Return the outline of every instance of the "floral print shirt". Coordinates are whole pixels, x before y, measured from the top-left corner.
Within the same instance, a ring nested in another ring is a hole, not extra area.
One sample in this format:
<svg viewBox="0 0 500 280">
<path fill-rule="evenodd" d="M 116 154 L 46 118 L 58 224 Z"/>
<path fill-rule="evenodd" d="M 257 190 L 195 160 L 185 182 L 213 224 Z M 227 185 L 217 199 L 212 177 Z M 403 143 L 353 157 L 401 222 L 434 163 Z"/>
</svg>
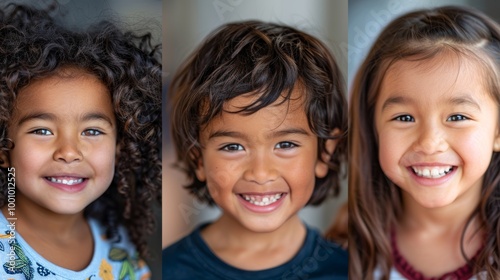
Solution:
<svg viewBox="0 0 500 280">
<path fill-rule="evenodd" d="M 97 221 L 90 219 L 89 222 L 93 236 L 94 242 L 94 250 L 91 262 L 86 268 L 80 271 L 74 271 L 60 267 L 48 261 L 31 248 L 15 230 L 15 220 L 12 218 L 6 218 L 0 210 L 0 279 L 9 279 L 16 280 L 20 279 L 33 280 L 60 280 L 64 279 L 77 280 L 111 280 L 120 279 L 139 280 L 150 279 L 151 275 L 150 271 L 144 261 L 139 258 L 134 246 L 129 240 L 124 228 L 119 228 L 119 237 L 114 240 L 107 240 L 104 236 L 104 230 Z"/>
</svg>

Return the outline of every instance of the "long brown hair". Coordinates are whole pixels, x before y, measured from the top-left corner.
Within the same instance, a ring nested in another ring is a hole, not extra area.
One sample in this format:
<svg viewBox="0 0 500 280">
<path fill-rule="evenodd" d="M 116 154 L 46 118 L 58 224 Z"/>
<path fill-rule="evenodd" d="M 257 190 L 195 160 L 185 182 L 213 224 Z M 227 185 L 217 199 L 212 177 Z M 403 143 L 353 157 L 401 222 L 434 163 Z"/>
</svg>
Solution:
<svg viewBox="0 0 500 280">
<path fill-rule="evenodd" d="M 401 191 L 384 175 L 379 162 L 377 141 L 374 122 L 375 105 L 381 81 L 387 70 L 394 62 L 402 59 L 425 60 L 436 56 L 445 51 L 450 51 L 478 62 L 482 66 L 490 92 L 496 102 L 500 104 L 499 74 L 500 54 L 500 28 L 498 24 L 480 12 L 469 8 L 448 6 L 429 10 L 420 10 L 408 13 L 392 21 L 382 32 L 372 47 L 364 62 L 358 71 L 353 84 L 350 108 L 348 147 L 349 161 L 349 240 L 350 267 L 349 279 L 373 279 L 374 269 L 380 269 L 382 279 L 388 279 L 392 264 L 392 258 L 389 233 L 402 212 Z M 488 279 L 500 279 L 500 202 L 500 154 L 495 152 L 484 176 L 482 188 L 482 197 L 477 210 L 471 213 L 469 222 L 476 213 L 482 222 L 482 229 L 486 234 L 484 247 L 473 264 L 475 274 L 483 270 Z"/>
</svg>

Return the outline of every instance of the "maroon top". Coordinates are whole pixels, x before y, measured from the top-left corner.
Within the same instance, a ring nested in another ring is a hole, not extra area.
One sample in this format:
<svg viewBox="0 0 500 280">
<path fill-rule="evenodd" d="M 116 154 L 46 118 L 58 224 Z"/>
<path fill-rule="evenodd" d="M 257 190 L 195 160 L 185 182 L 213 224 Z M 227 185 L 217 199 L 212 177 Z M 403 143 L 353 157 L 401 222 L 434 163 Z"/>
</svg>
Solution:
<svg viewBox="0 0 500 280">
<path fill-rule="evenodd" d="M 426 277 L 419 272 L 414 269 L 400 253 L 397 247 L 396 239 L 395 230 L 391 230 L 391 237 L 392 253 L 395 267 L 399 273 L 409 279 L 414 280 L 463 280 L 470 279 L 473 275 L 473 270 L 470 264 L 478 255 L 482 248 L 475 255 L 470 262 L 455 270 L 456 271 L 449 272 L 439 277 L 434 277 L 430 278 Z"/>
</svg>

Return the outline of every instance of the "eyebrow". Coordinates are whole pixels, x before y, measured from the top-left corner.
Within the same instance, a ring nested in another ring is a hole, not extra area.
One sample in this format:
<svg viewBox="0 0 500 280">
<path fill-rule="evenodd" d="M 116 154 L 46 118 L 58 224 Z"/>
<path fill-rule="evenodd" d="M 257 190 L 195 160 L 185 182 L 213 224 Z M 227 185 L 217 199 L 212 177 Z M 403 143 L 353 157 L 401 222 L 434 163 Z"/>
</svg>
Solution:
<svg viewBox="0 0 500 280">
<path fill-rule="evenodd" d="M 18 126 L 19 126 L 26 122 L 33 120 L 39 120 L 56 121 L 59 119 L 58 118 L 55 114 L 51 113 L 34 112 L 24 115 L 18 122 Z M 109 123 L 109 125 L 113 127 L 113 123 L 111 119 L 106 115 L 102 113 L 98 112 L 91 112 L 84 115 L 82 116 L 80 120 L 84 122 L 95 120 L 105 121 L 105 122 Z"/>
<path fill-rule="evenodd" d="M 19 119 L 18 124 L 19 126 L 26 122 L 33 120 L 39 119 L 40 120 L 54 121 L 58 119 L 57 118 L 54 114 L 50 113 L 33 112 L 25 115 L 21 118 Z"/>
<path fill-rule="evenodd" d="M 449 98 L 448 102 L 454 105 L 464 105 L 473 107 L 481 111 L 480 105 L 478 104 L 474 98 L 473 98 L 468 94 L 460 94 L 460 95 Z M 410 104 L 414 103 L 414 100 L 410 98 L 402 96 L 396 96 L 388 98 L 383 104 L 382 107 L 382 111 L 387 108 L 393 105 L 401 105 Z"/>
<path fill-rule="evenodd" d="M 107 122 L 111 126 L 113 127 L 113 121 L 106 115 L 102 113 L 98 112 L 92 112 L 85 114 L 81 119 L 81 121 L 87 122 L 86 121 L 99 120 Z"/>
<path fill-rule="evenodd" d="M 481 111 L 481 108 L 474 98 L 473 98 L 468 94 L 465 94 L 450 98 L 449 102 L 455 105 L 464 105 L 473 107 L 480 111 Z"/>
<path fill-rule="evenodd" d="M 269 132 L 268 138 L 274 138 L 281 137 L 292 134 L 304 135 L 307 136 L 311 134 L 307 132 L 307 131 L 301 128 L 288 128 L 290 129 L 285 129 L 274 131 L 270 133 Z M 226 131 L 220 130 L 214 132 L 210 134 L 208 138 L 209 140 L 214 138 L 221 137 L 228 137 L 239 138 L 244 140 L 248 140 L 248 137 L 244 134 L 239 132 L 233 131 Z"/>
<path fill-rule="evenodd" d="M 393 105 L 408 104 L 414 103 L 414 102 L 411 98 L 400 96 L 393 96 L 395 97 L 391 97 L 386 100 L 385 101 L 382 106 L 382 111 L 383 111 L 387 108 Z"/>
</svg>

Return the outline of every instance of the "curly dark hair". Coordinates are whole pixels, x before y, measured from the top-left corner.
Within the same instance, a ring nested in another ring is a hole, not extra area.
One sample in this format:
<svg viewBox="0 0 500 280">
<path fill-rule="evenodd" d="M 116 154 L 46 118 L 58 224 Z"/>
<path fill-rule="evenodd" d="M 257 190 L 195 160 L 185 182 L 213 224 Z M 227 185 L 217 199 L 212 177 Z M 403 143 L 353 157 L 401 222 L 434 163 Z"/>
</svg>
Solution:
<svg viewBox="0 0 500 280">
<path fill-rule="evenodd" d="M 73 31 L 66 28 L 50 15 L 54 8 L 36 9 L 27 6 L 10 4 L 0 12 L 0 150 L 7 154 L 15 145 L 8 137 L 8 127 L 17 93 L 32 81 L 53 75 L 65 67 L 73 67 L 94 75 L 107 87 L 111 95 L 118 130 L 115 172 L 112 184 L 102 196 L 88 206 L 84 212 L 86 216 L 98 219 L 103 225 L 109 238 L 116 238 L 118 233 L 117 226 L 121 224 L 125 226 L 140 255 L 144 257 L 148 254 L 146 239 L 154 230 L 155 224 L 152 207 L 154 200 L 161 204 L 161 70 L 160 45 L 152 46 L 150 34 L 137 36 L 132 33 L 124 33 L 111 22 L 102 22 L 81 31 Z M 0 207 L 7 205 L 7 170 L 3 167 L 0 172 Z"/>
<path fill-rule="evenodd" d="M 401 190 L 384 174 L 379 161 L 378 144 L 374 122 L 375 105 L 383 78 L 390 66 L 400 60 L 425 61 L 447 52 L 454 52 L 457 56 L 477 62 L 482 69 L 488 91 L 500 107 L 500 25 L 481 12 L 472 8 L 456 6 L 446 6 L 430 9 L 416 10 L 400 16 L 387 25 L 378 37 L 358 71 L 352 87 L 349 130 L 349 202 L 349 253 L 350 259 L 349 276 L 355 279 L 374 279 L 374 270 L 380 270 L 380 279 L 389 279 L 393 262 L 390 235 L 394 226 L 401 217 L 404 208 Z M 500 152 L 493 152 L 490 164 L 484 175 L 482 183 L 481 198 L 475 211 L 471 213 L 466 225 L 462 232 L 461 249 L 463 257 L 472 267 L 475 274 L 482 273 L 488 279 L 500 279 Z M 480 217 L 481 227 L 486 233 L 483 247 L 475 261 L 471 261 L 464 253 L 465 233 L 474 217 Z"/>
<path fill-rule="evenodd" d="M 205 41 L 184 63 L 173 78 L 170 89 L 172 100 L 171 126 L 177 157 L 177 166 L 183 169 L 192 183 L 185 187 L 199 199 L 213 206 L 214 202 L 207 190 L 205 183 L 198 180 L 194 174 L 201 156 L 201 145 L 199 141 L 200 129 L 214 118 L 222 113 L 224 103 L 238 96 L 254 92 L 259 96 L 255 101 L 239 111 L 229 113 L 252 114 L 283 97 L 285 103 L 290 101 L 293 88 L 298 84 L 302 86 L 305 97 L 305 110 L 311 130 L 318 138 L 318 159 L 322 160 L 321 155 L 327 151 L 325 145 L 327 139 L 339 139 L 335 152 L 328 163 L 329 173 L 323 178 L 317 178 L 313 194 L 307 204 L 318 205 L 329 195 L 337 195 L 339 191 L 341 168 L 346 153 L 345 136 L 347 129 L 347 109 L 343 77 L 331 53 L 321 41 L 310 35 L 288 26 L 256 21 L 246 21 L 226 24 L 211 33 Z M 341 135 L 331 135 L 336 127 L 341 131 Z"/>
</svg>

